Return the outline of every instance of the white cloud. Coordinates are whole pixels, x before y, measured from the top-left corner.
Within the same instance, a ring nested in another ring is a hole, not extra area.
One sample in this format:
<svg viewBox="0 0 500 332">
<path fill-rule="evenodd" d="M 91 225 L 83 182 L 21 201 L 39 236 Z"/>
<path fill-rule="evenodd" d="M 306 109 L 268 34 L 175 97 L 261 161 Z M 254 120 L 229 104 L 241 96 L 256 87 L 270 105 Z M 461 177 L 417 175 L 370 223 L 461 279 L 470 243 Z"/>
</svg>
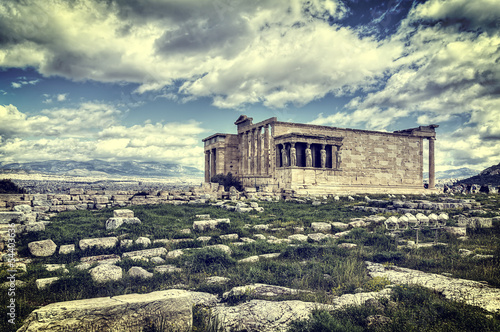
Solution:
<svg viewBox="0 0 500 332">
<path fill-rule="evenodd" d="M 127 127 L 119 123 L 122 112 L 106 104 L 92 103 L 84 103 L 76 108 L 58 108 L 43 110 L 42 115 L 30 116 L 22 112 L 12 105 L 0 105 L 0 155 L 4 163 L 15 162 L 24 162 L 40 160 L 65 160 L 69 159 L 83 161 L 93 159 L 158 161 L 199 167 L 203 168 L 203 152 L 198 135 L 204 132 L 199 122 L 191 121 L 180 123 L 153 124 L 149 123 Z"/>
</svg>

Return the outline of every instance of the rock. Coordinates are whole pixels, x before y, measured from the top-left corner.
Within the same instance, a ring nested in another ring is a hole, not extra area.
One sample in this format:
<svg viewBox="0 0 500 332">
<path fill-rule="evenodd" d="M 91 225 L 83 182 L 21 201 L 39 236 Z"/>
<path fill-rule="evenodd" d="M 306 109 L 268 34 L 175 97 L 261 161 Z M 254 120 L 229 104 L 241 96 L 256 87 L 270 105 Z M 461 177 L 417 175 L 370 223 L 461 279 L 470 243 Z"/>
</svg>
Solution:
<svg viewBox="0 0 500 332">
<path fill-rule="evenodd" d="M 59 280 L 59 277 L 53 277 L 49 278 L 47 278 L 37 279 L 35 282 L 38 290 L 45 288 L 56 281 Z"/>
<path fill-rule="evenodd" d="M 106 220 L 105 226 L 106 230 L 110 230 L 119 228 L 123 223 L 124 223 L 123 218 L 118 218 L 114 217 L 116 218 L 110 218 Z"/>
<path fill-rule="evenodd" d="M 145 237 L 139 237 L 135 242 L 136 244 L 141 245 L 144 247 L 147 247 L 151 245 L 151 240 L 149 238 Z"/>
<path fill-rule="evenodd" d="M 352 243 L 342 243 L 337 246 L 340 248 L 351 249 L 357 247 L 357 245 Z"/>
<path fill-rule="evenodd" d="M 225 284 L 229 282 L 230 280 L 230 278 L 215 276 L 211 276 L 213 277 L 207 277 L 205 280 L 206 283 L 209 284 Z"/>
<path fill-rule="evenodd" d="M 97 266 L 89 271 L 92 278 L 95 282 L 100 283 L 110 281 L 116 281 L 122 279 L 123 273 L 121 267 L 109 264 L 105 264 Z"/>
<path fill-rule="evenodd" d="M 150 262 L 154 264 L 161 264 L 165 263 L 165 260 L 163 258 L 159 257 L 152 257 L 151 259 L 150 257 Z"/>
<path fill-rule="evenodd" d="M 490 287 L 480 282 L 464 279 L 452 278 L 437 274 L 427 273 L 420 271 L 394 266 L 386 266 L 378 263 L 366 262 L 368 273 L 372 278 L 379 277 L 388 279 L 391 283 L 398 284 L 413 284 L 428 288 L 442 294 L 447 298 L 456 301 L 463 301 L 468 304 L 480 307 L 488 311 L 493 312 L 500 310 L 500 289 Z"/>
<path fill-rule="evenodd" d="M 196 218 L 202 220 L 208 220 L 210 219 L 210 215 L 208 214 L 205 214 L 201 215 L 196 215 Z"/>
<path fill-rule="evenodd" d="M 241 264 L 248 263 L 255 263 L 259 261 L 260 260 L 259 256 L 252 256 L 242 259 L 238 260 L 238 263 L 243 263 Z"/>
<path fill-rule="evenodd" d="M 53 255 L 55 253 L 57 246 L 51 239 L 46 239 L 48 240 L 37 241 L 28 243 L 28 247 L 30 251 L 30 253 L 34 256 L 41 257 L 45 257 Z"/>
<path fill-rule="evenodd" d="M 31 206 L 26 204 L 21 204 L 23 205 L 18 205 L 14 206 L 14 211 L 19 212 L 21 212 L 27 214 L 32 212 L 32 208 Z"/>
<path fill-rule="evenodd" d="M 66 265 L 64 264 L 44 264 L 45 269 L 50 272 L 61 270 L 61 272 L 65 273 L 69 273 L 70 272 L 66 269 Z"/>
<path fill-rule="evenodd" d="M 136 251 L 128 252 L 123 253 L 122 256 L 124 258 L 138 256 L 144 257 L 148 257 L 163 256 L 167 254 L 167 250 L 165 248 L 161 247 L 160 248 L 156 248 L 140 250 Z"/>
<path fill-rule="evenodd" d="M 325 234 L 321 233 L 313 233 L 308 235 L 308 239 L 309 239 L 314 242 L 320 242 L 328 238 L 327 237 Z"/>
<path fill-rule="evenodd" d="M 331 226 L 339 229 L 344 230 L 350 227 L 349 226 L 349 225 L 344 223 L 338 222 L 333 222 L 332 221 Z"/>
<path fill-rule="evenodd" d="M 181 249 L 176 249 L 178 250 L 173 250 L 168 252 L 166 256 L 166 257 L 170 259 L 174 259 L 179 257 L 183 255 L 184 253 L 185 252 Z"/>
<path fill-rule="evenodd" d="M 269 227 L 269 225 L 265 224 L 261 224 L 259 225 L 255 225 L 252 227 L 256 230 L 265 231 L 267 231 Z"/>
<path fill-rule="evenodd" d="M 53 303 L 33 311 L 27 318 L 24 324 L 18 331 L 23 332 L 46 331 L 117 331 L 130 332 L 141 331 L 151 323 L 158 328 L 166 325 L 174 331 L 190 331 L 192 326 L 192 308 L 196 301 L 208 301 L 210 297 L 200 295 L 198 300 L 189 291 L 170 289 L 172 290 L 159 291 L 146 294 L 130 294 L 111 297 L 105 297 L 72 301 Z"/>
<path fill-rule="evenodd" d="M 250 207 L 254 208 L 258 208 L 259 207 L 257 202 L 250 202 Z"/>
<path fill-rule="evenodd" d="M 127 273 L 130 277 L 137 277 L 143 279 L 145 279 L 153 277 L 153 273 L 151 273 L 147 271 L 141 267 L 134 266 L 130 268 Z"/>
<path fill-rule="evenodd" d="M 226 299 L 230 297 L 239 296 L 247 294 L 251 295 L 253 297 L 272 297 L 286 295 L 293 295 L 297 294 L 301 292 L 310 292 L 308 291 L 300 290 L 288 288 L 284 287 L 257 283 L 258 284 L 254 284 L 237 287 L 232 288 L 231 290 L 223 294 L 223 298 Z"/>
<path fill-rule="evenodd" d="M 39 222 L 35 223 L 26 225 L 26 232 L 38 232 L 45 231 L 45 223 L 43 222 Z"/>
<path fill-rule="evenodd" d="M 174 266 L 175 265 L 161 265 L 154 268 L 154 271 L 160 273 L 167 273 L 182 272 L 182 269 Z"/>
<path fill-rule="evenodd" d="M 289 239 L 293 241 L 303 242 L 307 242 L 308 240 L 308 236 L 301 234 L 296 234 L 288 236 L 288 240 Z"/>
<path fill-rule="evenodd" d="M 316 232 L 327 232 L 331 231 L 332 225 L 328 223 L 322 222 L 312 222 L 311 224 L 311 228 Z"/>
<path fill-rule="evenodd" d="M 24 221 L 25 217 L 25 214 L 22 212 L 6 212 L 0 211 L 0 224 L 8 224 L 14 222 L 19 222 Z"/>
<path fill-rule="evenodd" d="M 68 254 L 74 252 L 75 252 L 75 246 L 74 244 L 70 244 L 68 245 L 61 245 L 59 250 L 59 254 Z"/>
<path fill-rule="evenodd" d="M 99 238 L 83 239 L 79 241 L 79 246 L 81 250 L 85 250 L 88 248 L 96 247 L 97 248 L 114 248 L 118 242 L 118 238 L 116 237 L 107 237 L 103 238 Z"/>
<path fill-rule="evenodd" d="M 125 248 L 129 247 L 133 245 L 133 240 L 129 239 L 121 239 L 120 242 L 120 246 L 121 248 Z"/>
<path fill-rule="evenodd" d="M 366 227 L 368 224 L 362 220 L 357 220 L 353 221 L 347 224 L 353 228 L 359 228 Z"/>
<path fill-rule="evenodd" d="M 111 254 L 107 255 L 101 255 L 93 256 L 83 257 L 79 260 L 83 263 L 92 264 L 96 263 L 100 265 L 103 264 L 114 264 L 120 261 L 121 260 L 120 256 L 119 256 L 115 254 Z"/>
<path fill-rule="evenodd" d="M 213 249 L 221 251 L 229 255 L 233 254 L 232 253 L 232 251 L 229 246 L 220 244 L 218 244 L 214 245 L 206 246 L 205 248 L 209 249 Z"/>
<path fill-rule="evenodd" d="M 220 228 L 221 225 L 226 224 L 230 224 L 230 220 L 226 218 L 222 219 L 208 220 L 203 220 L 195 221 L 193 224 L 193 230 L 198 231 L 203 231 L 212 230 L 218 228 Z"/>
<path fill-rule="evenodd" d="M 253 237 L 259 240 L 266 240 L 266 237 L 262 234 L 254 234 Z"/>
<path fill-rule="evenodd" d="M 121 209 L 117 210 L 114 210 L 114 217 L 117 218 L 134 218 L 134 213 L 132 210 L 126 209 Z"/>
<path fill-rule="evenodd" d="M 392 321 L 390 318 L 382 315 L 372 315 L 367 317 L 367 326 L 373 328 L 377 327 L 381 327 L 391 323 Z"/>
<path fill-rule="evenodd" d="M 219 236 L 221 240 L 233 241 L 238 240 L 239 237 L 238 234 L 228 234 L 224 235 L 221 235 Z"/>
</svg>

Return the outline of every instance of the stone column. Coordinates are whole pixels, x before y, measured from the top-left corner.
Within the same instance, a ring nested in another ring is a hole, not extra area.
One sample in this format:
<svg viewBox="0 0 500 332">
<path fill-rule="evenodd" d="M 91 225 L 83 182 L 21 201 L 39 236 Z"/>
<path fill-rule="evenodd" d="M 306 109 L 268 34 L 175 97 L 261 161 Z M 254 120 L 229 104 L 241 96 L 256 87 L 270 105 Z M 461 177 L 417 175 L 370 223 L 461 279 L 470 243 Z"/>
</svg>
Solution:
<svg viewBox="0 0 500 332">
<path fill-rule="evenodd" d="M 252 144 L 251 146 L 252 138 L 252 133 L 253 132 L 249 131 L 247 133 L 247 175 L 251 174 L 252 173 L 251 162 L 251 158 Z"/>
<path fill-rule="evenodd" d="M 205 151 L 205 182 L 210 182 L 210 151 Z"/>
<path fill-rule="evenodd" d="M 430 136 L 429 141 L 429 183 L 428 188 L 430 189 L 434 189 L 435 187 L 435 156 L 434 145 L 435 138 Z"/>
<path fill-rule="evenodd" d="M 326 168 L 326 151 L 325 149 L 326 145 L 324 144 L 322 144 L 322 148 L 320 152 L 321 158 L 321 168 Z"/>
<path fill-rule="evenodd" d="M 253 128 L 252 131 L 252 174 L 257 174 L 258 158 L 257 148 L 258 138 L 258 133 L 257 128 Z"/>
<path fill-rule="evenodd" d="M 296 166 L 297 164 L 297 158 L 296 153 L 295 142 L 293 142 L 291 143 L 290 154 L 290 166 Z"/>
<path fill-rule="evenodd" d="M 312 167 L 312 152 L 310 148 L 310 144 L 308 143 L 307 142 L 307 147 L 305 151 L 306 157 L 306 167 Z"/>
<path fill-rule="evenodd" d="M 263 166 L 264 170 L 263 174 L 269 174 L 270 162 L 270 153 L 269 134 L 269 124 L 266 124 L 264 128 L 264 161 Z"/>
<path fill-rule="evenodd" d="M 211 149 L 210 152 L 210 179 L 216 175 L 216 149 Z"/>
<path fill-rule="evenodd" d="M 262 174 L 262 168 L 263 170 L 262 163 L 262 135 L 261 130 L 262 132 L 262 127 L 258 127 L 256 131 L 257 135 L 257 139 L 256 156 L 256 173 L 258 174 Z"/>
<path fill-rule="evenodd" d="M 241 135 L 240 140 L 240 144 L 239 144 L 241 160 L 240 161 L 240 174 L 241 176 L 246 175 L 246 165 L 247 167 L 246 158 L 246 147 L 247 137 L 246 132 L 243 132 Z"/>
</svg>

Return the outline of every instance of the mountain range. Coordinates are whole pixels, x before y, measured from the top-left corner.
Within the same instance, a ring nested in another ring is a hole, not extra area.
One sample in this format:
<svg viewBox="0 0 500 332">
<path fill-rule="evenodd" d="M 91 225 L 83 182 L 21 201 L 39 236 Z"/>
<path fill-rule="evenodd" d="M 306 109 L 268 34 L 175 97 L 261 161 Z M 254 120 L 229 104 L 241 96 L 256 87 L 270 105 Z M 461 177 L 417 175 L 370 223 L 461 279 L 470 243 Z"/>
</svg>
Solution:
<svg viewBox="0 0 500 332">
<path fill-rule="evenodd" d="M 67 160 L 63 161 L 57 160 L 50 160 L 48 161 L 4 164 L 0 166 L 0 172 L 6 173 L 11 172 L 41 173 L 55 175 L 80 176 L 101 176 L 150 177 L 203 177 L 203 171 L 193 167 L 176 164 L 165 164 L 157 162 L 116 161 L 110 162 L 101 160 L 79 161 Z"/>
<path fill-rule="evenodd" d="M 478 174 L 474 176 L 458 181 L 458 184 L 464 183 L 465 184 L 472 184 L 485 185 L 500 186 L 500 164 L 498 164 L 485 169 Z"/>
</svg>

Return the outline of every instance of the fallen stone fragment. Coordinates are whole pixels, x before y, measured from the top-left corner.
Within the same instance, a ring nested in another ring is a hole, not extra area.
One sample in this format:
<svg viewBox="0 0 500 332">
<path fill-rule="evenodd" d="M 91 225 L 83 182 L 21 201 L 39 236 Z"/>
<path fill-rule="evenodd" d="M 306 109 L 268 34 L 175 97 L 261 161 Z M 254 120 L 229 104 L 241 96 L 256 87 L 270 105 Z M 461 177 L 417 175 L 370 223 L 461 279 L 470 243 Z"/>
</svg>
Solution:
<svg viewBox="0 0 500 332">
<path fill-rule="evenodd" d="M 144 257 L 148 257 L 163 256 L 167 254 L 167 250 L 165 248 L 161 247 L 159 248 L 154 248 L 141 250 L 123 253 L 122 256 L 123 258 L 130 257 L 139 256 Z"/>
<path fill-rule="evenodd" d="M 51 284 L 60 279 L 58 278 L 60 277 L 52 277 L 51 278 L 47 278 L 37 279 L 35 282 L 38 290 L 48 287 Z"/>
<path fill-rule="evenodd" d="M 24 325 L 17 331 L 22 332 L 49 331 L 59 332 L 68 331 L 118 331 L 129 332 L 142 331 L 145 326 L 152 323 L 159 327 L 167 322 L 170 329 L 177 331 L 190 331 L 192 327 L 192 307 L 196 303 L 194 297 L 187 291 L 174 289 L 143 294 L 130 294 L 117 296 L 53 303 L 33 311 L 25 321 Z M 200 296 L 199 301 L 208 301 L 208 297 Z"/>
<path fill-rule="evenodd" d="M 46 239 L 48 240 L 37 241 L 28 243 L 28 247 L 30 251 L 30 253 L 34 256 L 41 257 L 45 257 L 53 255 L 55 253 L 57 246 L 51 239 Z"/>
<path fill-rule="evenodd" d="M 147 271 L 143 268 L 141 267 L 134 266 L 130 268 L 127 273 L 130 277 L 137 277 L 143 279 L 145 279 L 153 277 L 153 273 L 151 273 Z"/>
<path fill-rule="evenodd" d="M 100 283 L 111 281 L 116 281 L 122 279 L 123 273 L 121 268 L 115 265 L 107 264 L 97 266 L 89 271 L 92 278 L 95 282 Z"/>
<path fill-rule="evenodd" d="M 79 246 L 81 250 L 86 250 L 86 249 L 95 247 L 96 248 L 114 248 L 118 242 L 118 238 L 116 237 L 107 237 L 103 238 L 99 238 L 83 239 L 79 241 Z"/>
<path fill-rule="evenodd" d="M 59 254 L 69 254 L 73 252 L 75 252 L 75 246 L 74 244 L 70 244 L 68 245 L 61 245 L 59 249 Z"/>
</svg>

